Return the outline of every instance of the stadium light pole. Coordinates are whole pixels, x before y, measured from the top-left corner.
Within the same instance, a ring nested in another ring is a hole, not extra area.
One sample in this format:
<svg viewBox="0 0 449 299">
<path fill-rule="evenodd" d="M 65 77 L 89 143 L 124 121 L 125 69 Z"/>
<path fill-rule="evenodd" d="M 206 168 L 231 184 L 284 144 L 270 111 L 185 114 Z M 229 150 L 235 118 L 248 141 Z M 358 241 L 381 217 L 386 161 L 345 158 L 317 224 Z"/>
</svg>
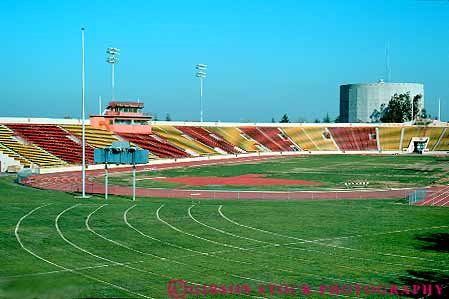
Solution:
<svg viewBox="0 0 449 299">
<path fill-rule="evenodd" d="M 206 77 L 206 71 L 207 65 L 203 64 L 197 64 L 196 67 L 197 72 L 196 73 L 196 78 L 197 76 L 200 80 L 200 122 L 203 122 L 203 79 L 207 78 Z"/>
<path fill-rule="evenodd" d="M 82 29 L 81 27 L 82 41 L 82 194 L 81 198 L 86 198 L 85 189 L 86 178 L 86 174 L 85 167 L 86 169 L 85 156 L 85 60 L 84 31 L 85 31 L 84 26 Z"/>
<path fill-rule="evenodd" d="M 118 48 L 114 48 L 110 47 L 109 49 L 108 47 L 106 53 L 110 55 L 107 59 L 106 62 L 112 65 L 112 72 L 111 76 L 112 76 L 111 80 L 112 86 L 112 101 L 116 100 L 115 99 L 115 71 L 114 66 L 117 62 L 118 64 L 119 58 L 117 57 L 120 53 L 120 49 Z"/>
</svg>

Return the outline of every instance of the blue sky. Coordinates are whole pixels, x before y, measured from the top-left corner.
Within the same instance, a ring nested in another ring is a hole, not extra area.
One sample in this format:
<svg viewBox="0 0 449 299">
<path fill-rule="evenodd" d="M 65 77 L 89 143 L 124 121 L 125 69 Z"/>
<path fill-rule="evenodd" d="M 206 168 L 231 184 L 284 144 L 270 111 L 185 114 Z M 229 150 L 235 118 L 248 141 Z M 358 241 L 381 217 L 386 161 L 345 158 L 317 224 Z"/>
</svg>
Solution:
<svg viewBox="0 0 449 299">
<path fill-rule="evenodd" d="M 425 84 L 426 108 L 435 116 L 437 109 L 437 97 L 442 98 L 442 118 L 449 120 L 449 1 L 419 1 L 411 0 L 367 1 L 275 0 L 209 1 L 4 1 L 0 3 L 1 56 L 0 81 L 0 116 L 45 117 L 81 116 L 81 72 L 80 27 L 86 27 L 86 97 L 88 113 L 98 113 L 98 95 L 105 101 L 110 98 L 110 66 L 105 63 L 106 48 L 112 46 L 121 48 L 121 59 L 116 69 L 116 92 L 118 100 L 134 100 L 138 98 L 145 103 L 145 111 L 156 113 L 162 120 L 168 111 L 174 120 L 199 120 L 199 82 L 194 76 L 194 64 L 203 63 L 208 64 L 208 76 L 204 82 L 205 121 L 270 121 L 273 116 L 277 121 L 286 112 L 294 122 L 300 118 L 311 121 L 328 113 L 335 118 L 339 112 L 339 85 L 348 83 L 375 82 L 385 75 L 385 44 L 389 42 L 392 80 L 396 82 L 421 82 Z"/>
</svg>

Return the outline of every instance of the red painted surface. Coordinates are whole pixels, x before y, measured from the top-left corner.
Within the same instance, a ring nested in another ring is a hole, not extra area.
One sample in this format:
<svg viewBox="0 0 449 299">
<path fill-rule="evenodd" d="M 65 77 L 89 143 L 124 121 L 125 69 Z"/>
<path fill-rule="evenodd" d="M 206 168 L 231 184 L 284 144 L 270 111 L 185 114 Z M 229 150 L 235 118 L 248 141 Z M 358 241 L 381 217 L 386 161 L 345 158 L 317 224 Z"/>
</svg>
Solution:
<svg viewBox="0 0 449 299">
<path fill-rule="evenodd" d="M 148 179 L 165 182 L 183 183 L 184 184 L 194 186 L 221 185 L 243 185 L 247 186 L 264 185 L 310 185 L 321 184 L 318 182 L 299 180 L 280 179 L 272 178 L 265 178 L 263 174 L 249 174 L 245 175 L 231 177 L 192 177 L 160 178 L 148 178 Z"/>
<path fill-rule="evenodd" d="M 163 189 L 137 188 L 136 192 L 137 196 L 168 198 L 184 198 L 189 199 L 193 198 L 210 199 L 228 199 L 237 200 L 244 199 L 267 200 L 329 200 L 352 199 L 377 199 L 404 198 L 415 189 L 388 190 L 372 191 L 326 191 L 322 192 L 318 191 L 314 192 L 306 191 L 282 192 L 242 191 L 238 192 L 232 191 L 196 190 Z M 25 179 L 22 183 L 31 187 L 69 192 L 81 192 L 81 174 L 78 170 L 70 172 L 31 176 Z M 279 158 L 279 156 L 265 156 L 257 157 L 240 157 L 233 159 L 212 160 L 173 162 L 151 166 L 139 166 L 137 170 L 143 170 L 151 167 L 160 169 L 217 164 L 229 164 L 234 163 L 265 160 L 275 158 Z M 98 176 L 103 174 L 103 170 L 90 170 L 87 172 L 89 179 L 86 185 L 86 192 L 92 194 L 104 194 L 104 186 L 90 181 L 94 176 Z M 108 194 L 130 196 L 133 188 L 121 186 L 110 186 Z M 123 168 L 119 169 L 110 169 L 110 172 L 117 172 L 130 171 L 132 168 Z"/>
</svg>

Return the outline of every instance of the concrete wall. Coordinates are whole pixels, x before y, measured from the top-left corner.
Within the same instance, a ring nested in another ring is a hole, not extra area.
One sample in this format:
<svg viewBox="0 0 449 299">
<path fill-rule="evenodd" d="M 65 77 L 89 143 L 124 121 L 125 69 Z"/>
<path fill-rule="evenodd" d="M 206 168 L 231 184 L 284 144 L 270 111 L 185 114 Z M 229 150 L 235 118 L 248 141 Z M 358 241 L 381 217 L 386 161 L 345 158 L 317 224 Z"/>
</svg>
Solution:
<svg viewBox="0 0 449 299">
<path fill-rule="evenodd" d="M 416 83 L 381 83 L 356 84 L 340 85 L 340 114 L 342 118 L 342 122 L 370 122 L 370 117 L 374 110 L 380 108 L 381 104 L 385 104 L 387 105 L 393 95 L 398 94 L 410 93 L 411 98 L 412 98 L 420 93 L 423 97 L 420 104 L 424 107 L 424 85 Z"/>
</svg>

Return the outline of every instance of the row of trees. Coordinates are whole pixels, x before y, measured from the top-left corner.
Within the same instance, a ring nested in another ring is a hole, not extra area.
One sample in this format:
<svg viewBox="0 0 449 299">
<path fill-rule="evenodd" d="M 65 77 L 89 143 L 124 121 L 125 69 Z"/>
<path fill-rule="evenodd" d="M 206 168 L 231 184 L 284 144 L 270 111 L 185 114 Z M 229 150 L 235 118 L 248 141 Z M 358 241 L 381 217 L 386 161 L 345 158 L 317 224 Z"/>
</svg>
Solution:
<svg viewBox="0 0 449 299">
<path fill-rule="evenodd" d="M 408 92 L 404 94 L 394 94 L 387 105 L 383 104 L 377 110 L 376 108 L 370 116 L 371 122 L 376 123 L 382 122 L 383 123 L 401 123 L 406 121 L 427 119 L 431 117 L 422 106 L 422 95 L 420 94 L 413 97 L 413 100 Z M 313 123 L 331 123 L 333 122 L 338 123 L 342 121 L 338 115 L 335 119 L 331 119 L 328 112 L 322 119 L 316 118 Z M 279 122 L 282 123 L 290 123 L 290 119 L 286 112 L 281 118 Z M 166 122 L 173 120 L 168 112 L 165 117 Z M 297 122 L 301 123 L 306 122 L 306 119 L 299 118 Z M 154 116 L 154 120 L 158 120 L 156 113 Z M 272 119 L 272 123 L 276 122 L 274 116 Z"/>
<path fill-rule="evenodd" d="M 320 122 L 326 123 L 339 122 L 340 117 L 338 116 L 337 118 L 333 119 L 332 120 L 328 112 L 326 115 L 322 118 L 324 119 L 315 118 L 314 123 L 322 123 Z M 280 123 L 290 123 L 290 120 L 287 114 L 284 114 L 281 118 L 279 122 Z M 295 122 L 302 123 L 306 122 L 306 120 L 302 118 L 300 118 Z M 275 123 L 276 121 L 274 117 L 272 117 L 272 123 Z"/>
</svg>

